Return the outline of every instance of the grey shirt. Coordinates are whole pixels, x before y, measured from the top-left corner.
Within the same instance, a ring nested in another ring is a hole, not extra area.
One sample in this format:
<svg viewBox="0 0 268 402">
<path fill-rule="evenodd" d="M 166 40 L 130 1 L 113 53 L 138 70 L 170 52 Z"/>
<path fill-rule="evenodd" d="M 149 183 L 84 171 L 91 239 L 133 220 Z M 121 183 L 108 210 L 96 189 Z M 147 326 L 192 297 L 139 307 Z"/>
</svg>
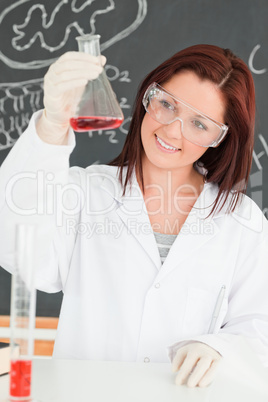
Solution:
<svg viewBox="0 0 268 402">
<path fill-rule="evenodd" d="M 162 264 L 163 264 L 167 256 L 169 251 L 177 236 L 178 235 L 165 234 L 154 232 L 154 234 L 159 252 Z"/>
</svg>

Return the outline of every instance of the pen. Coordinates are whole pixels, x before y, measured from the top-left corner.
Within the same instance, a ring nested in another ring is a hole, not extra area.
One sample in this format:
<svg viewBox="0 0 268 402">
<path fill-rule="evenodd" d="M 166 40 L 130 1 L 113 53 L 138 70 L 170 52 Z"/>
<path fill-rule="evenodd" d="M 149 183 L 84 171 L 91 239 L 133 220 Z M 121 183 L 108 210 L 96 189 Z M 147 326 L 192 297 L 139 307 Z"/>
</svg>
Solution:
<svg viewBox="0 0 268 402">
<path fill-rule="evenodd" d="M 212 334 L 214 331 L 217 319 L 219 315 L 220 311 L 223 301 L 225 293 L 226 288 L 225 285 L 223 285 L 219 293 L 215 307 L 210 325 L 208 332 L 208 334 Z"/>
</svg>

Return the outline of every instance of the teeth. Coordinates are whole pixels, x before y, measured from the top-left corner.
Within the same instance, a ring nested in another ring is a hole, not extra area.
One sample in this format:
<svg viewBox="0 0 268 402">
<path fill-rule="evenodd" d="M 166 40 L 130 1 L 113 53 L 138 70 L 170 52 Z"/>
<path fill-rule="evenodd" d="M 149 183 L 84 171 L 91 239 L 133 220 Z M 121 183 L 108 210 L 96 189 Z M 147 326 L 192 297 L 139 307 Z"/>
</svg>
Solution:
<svg viewBox="0 0 268 402">
<path fill-rule="evenodd" d="M 168 145 L 158 137 L 156 136 L 157 141 L 161 144 L 160 145 L 167 149 L 172 150 L 178 150 L 178 149 Z"/>
</svg>

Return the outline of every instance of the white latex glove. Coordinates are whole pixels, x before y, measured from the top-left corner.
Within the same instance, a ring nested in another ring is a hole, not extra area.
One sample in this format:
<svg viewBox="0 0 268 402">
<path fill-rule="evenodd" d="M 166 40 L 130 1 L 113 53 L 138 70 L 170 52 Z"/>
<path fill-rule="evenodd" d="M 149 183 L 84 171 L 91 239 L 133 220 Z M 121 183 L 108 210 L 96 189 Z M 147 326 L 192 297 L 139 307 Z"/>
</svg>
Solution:
<svg viewBox="0 0 268 402">
<path fill-rule="evenodd" d="M 37 125 L 37 131 L 42 140 L 55 144 L 66 143 L 66 137 L 69 127 L 69 120 L 74 114 L 78 103 L 88 81 L 97 78 L 101 72 L 106 61 L 105 56 L 97 57 L 81 52 L 68 52 L 63 55 L 54 63 L 50 66 L 44 78 L 44 103 L 45 109 L 43 114 Z"/>
<path fill-rule="evenodd" d="M 206 387 L 212 382 L 215 376 L 219 362 L 222 357 L 216 350 L 205 344 L 200 342 L 191 343 L 178 349 L 172 363 L 172 368 L 173 372 L 179 371 L 175 381 L 178 386 L 186 383 L 188 387 Z"/>
</svg>

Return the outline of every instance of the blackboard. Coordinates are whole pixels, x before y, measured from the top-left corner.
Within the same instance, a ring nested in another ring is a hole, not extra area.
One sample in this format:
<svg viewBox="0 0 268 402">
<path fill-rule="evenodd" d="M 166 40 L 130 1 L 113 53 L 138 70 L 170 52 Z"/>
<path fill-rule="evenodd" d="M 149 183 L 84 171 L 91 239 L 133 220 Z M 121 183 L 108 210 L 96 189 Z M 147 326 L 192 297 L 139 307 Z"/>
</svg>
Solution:
<svg viewBox="0 0 268 402">
<path fill-rule="evenodd" d="M 121 105 L 125 116 L 125 122 L 119 129 L 87 133 L 77 133 L 77 146 L 71 157 L 71 165 L 87 166 L 93 163 L 106 163 L 112 159 L 120 152 L 126 136 L 131 118 L 131 110 L 137 87 L 146 74 L 163 61 L 182 48 L 199 43 L 208 43 L 231 49 L 247 63 L 251 70 L 254 78 L 257 96 L 257 108 L 256 135 L 252 167 L 248 191 L 248 195 L 256 201 L 268 218 L 268 96 L 268 34 L 267 30 L 268 12 L 268 0 L 92 0 L 21 0 L 17 1 L 1 0 L 0 8 L 0 164 L 4 160 L 10 149 L 27 125 L 32 112 L 42 107 L 43 77 L 49 65 L 65 51 L 77 49 L 75 36 L 85 33 L 97 33 L 101 35 L 102 52 L 107 58 L 106 72 Z M 38 292 L 37 315 L 58 316 L 62 294 L 49 295 Z M 10 284 L 10 275 L 0 268 L 0 314 L 9 314 Z"/>
</svg>

